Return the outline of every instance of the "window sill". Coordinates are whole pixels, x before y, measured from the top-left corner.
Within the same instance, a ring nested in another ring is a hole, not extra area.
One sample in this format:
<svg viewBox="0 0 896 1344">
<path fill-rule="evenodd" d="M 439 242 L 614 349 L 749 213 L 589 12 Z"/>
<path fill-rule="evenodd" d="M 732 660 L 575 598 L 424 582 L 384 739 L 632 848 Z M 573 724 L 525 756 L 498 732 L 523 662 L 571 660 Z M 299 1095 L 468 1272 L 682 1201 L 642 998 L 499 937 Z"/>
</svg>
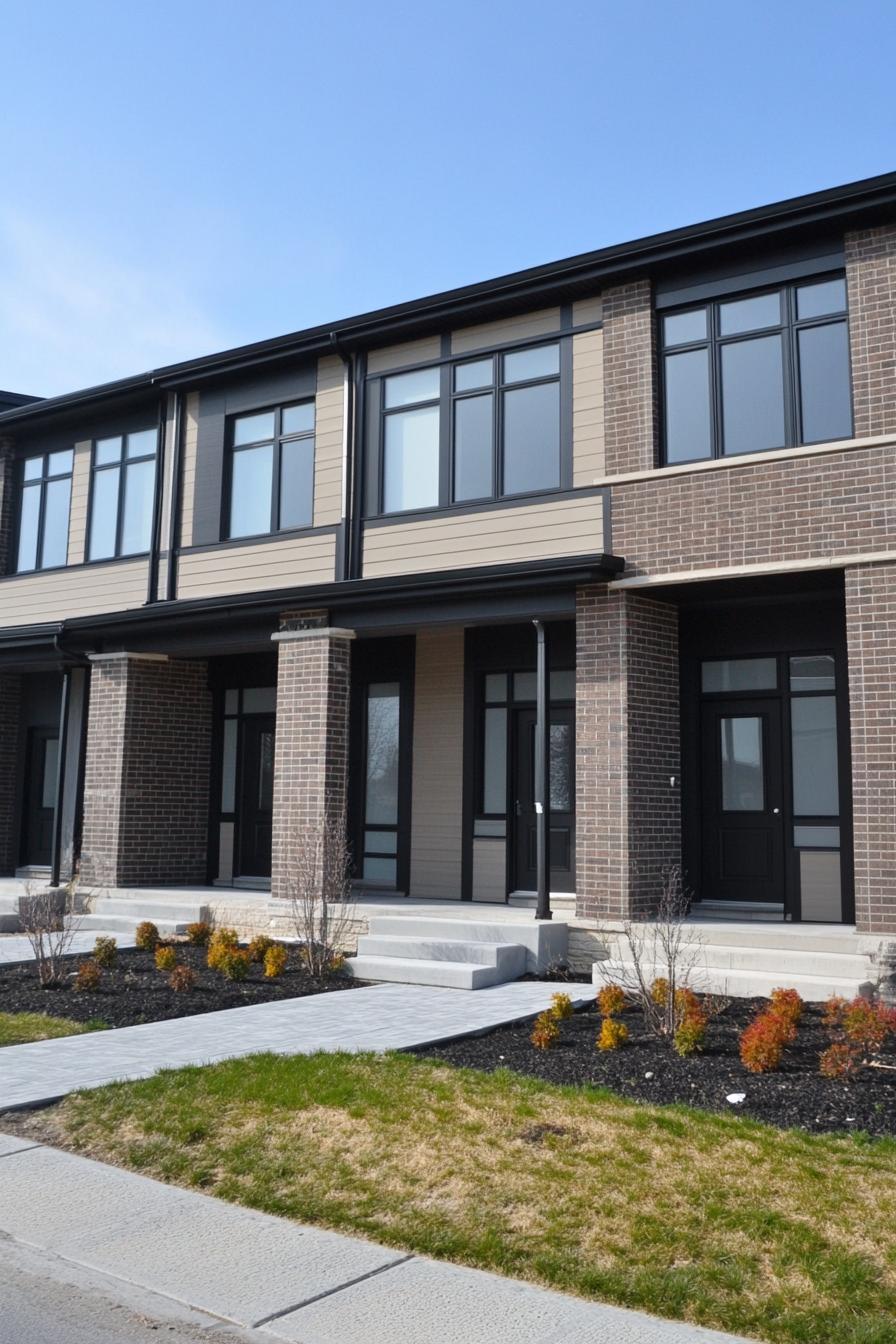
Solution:
<svg viewBox="0 0 896 1344">
<path fill-rule="evenodd" d="M 488 499 L 430 507 L 425 509 L 402 511 L 365 517 L 362 521 L 364 527 L 394 526 L 420 522 L 429 522 L 448 516 L 458 516 L 580 498 L 601 493 L 605 485 L 596 483 L 582 487 L 553 489 L 545 491 L 511 495 L 496 499 Z"/>
</svg>

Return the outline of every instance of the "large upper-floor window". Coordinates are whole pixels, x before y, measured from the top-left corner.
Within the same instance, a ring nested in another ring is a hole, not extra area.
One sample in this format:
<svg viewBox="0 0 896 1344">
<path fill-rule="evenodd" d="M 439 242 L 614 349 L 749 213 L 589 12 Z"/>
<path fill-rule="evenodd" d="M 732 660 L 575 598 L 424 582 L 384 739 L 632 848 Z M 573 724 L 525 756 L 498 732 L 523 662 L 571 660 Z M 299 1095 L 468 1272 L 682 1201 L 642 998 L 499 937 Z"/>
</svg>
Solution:
<svg viewBox="0 0 896 1344">
<path fill-rule="evenodd" d="M 369 473 L 367 513 L 391 514 L 480 501 L 488 501 L 557 490 L 566 486 L 561 380 L 561 341 L 461 359 L 376 379 L 380 416 L 379 440 L 369 445 L 380 470 Z"/>
<path fill-rule="evenodd" d="M 73 458 L 73 450 L 68 449 L 26 457 L 21 465 L 21 481 L 16 568 L 19 573 L 65 565 L 67 561 Z"/>
<path fill-rule="evenodd" d="M 151 543 L 156 468 L 157 430 L 150 429 L 95 440 L 93 450 L 88 557 L 90 561 L 139 554 L 149 551 Z"/>
<path fill-rule="evenodd" d="M 233 417 L 229 426 L 230 463 L 226 533 L 231 539 L 311 526 L 313 520 L 315 408 L 313 400 Z"/>
<path fill-rule="evenodd" d="M 845 279 L 840 275 L 717 300 L 661 314 L 660 325 L 666 464 L 673 464 L 852 437 L 852 419 Z"/>
</svg>

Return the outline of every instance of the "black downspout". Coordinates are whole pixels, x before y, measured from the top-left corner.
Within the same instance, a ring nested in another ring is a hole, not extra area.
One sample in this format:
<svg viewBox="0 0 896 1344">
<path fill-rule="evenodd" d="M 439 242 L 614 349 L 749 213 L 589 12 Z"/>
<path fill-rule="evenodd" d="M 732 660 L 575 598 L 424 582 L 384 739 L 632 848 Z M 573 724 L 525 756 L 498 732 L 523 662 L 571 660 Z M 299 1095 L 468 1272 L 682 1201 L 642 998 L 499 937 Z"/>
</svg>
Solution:
<svg viewBox="0 0 896 1344">
<path fill-rule="evenodd" d="M 159 555 L 161 539 L 161 521 L 165 465 L 166 413 L 166 397 L 163 393 L 159 402 L 156 469 L 153 500 L 153 507 L 146 603 L 151 604 L 158 600 Z"/>
<path fill-rule="evenodd" d="M 370 449 L 366 439 L 366 391 L 367 357 L 364 351 L 358 353 L 355 360 L 355 392 L 354 397 L 355 419 L 353 490 L 352 513 L 351 517 L 349 566 L 346 577 L 353 579 L 362 578 L 362 521 L 364 514 L 363 481 L 363 454 Z"/>
<path fill-rule="evenodd" d="M 55 887 L 59 885 L 61 861 L 61 844 L 64 783 L 66 765 L 69 716 L 71 667 L 66 667 L 63 672 L 63 680 L 60 717 L 59 742 L 54 802 L 54 815 L 51 856 L 50 886 Z"/>
<path fill-rule="evenodd" d="M 354 357 L 345 353 L 339 344 L 335 333 L 331 333 L 331 345 L 345 367 L 346 391 L 344 411 L 346 419 L 344 435 L 345 451 L 345 479 L 343 483 L 343 515 L 341 542 L 341 553 L 337 560 L 336 580 L 351 577 L 352 525 L 352 506 L 354 483 L 356 440 L 354 382 L 355 378 Z"/>
<path fill-rule="evenodd" d="M 534 620 L 537 639 L 537 676 L 536 699 L 535 752 L 536 869 L 536 919 L 549 921 L 552 917 L 550 905 L 550 873 L 548 840 L 549 784 L 549 732 L 548 645 L 547 631 L 542 621 Z"/>
<path fill-rule="evenodd" d="M 168 549 L 165 591 L 165 601 L 172 601 L 176 598 L 177 586 L 176 555 L 179 537 L 179 518 L 181 507 L 182 486 L 181 481 L 181 465 L 183 414 L 183 393 L 176 389 L 175 394 L 172 454 L 170 512 L 168 535 Z"/>
</svg>

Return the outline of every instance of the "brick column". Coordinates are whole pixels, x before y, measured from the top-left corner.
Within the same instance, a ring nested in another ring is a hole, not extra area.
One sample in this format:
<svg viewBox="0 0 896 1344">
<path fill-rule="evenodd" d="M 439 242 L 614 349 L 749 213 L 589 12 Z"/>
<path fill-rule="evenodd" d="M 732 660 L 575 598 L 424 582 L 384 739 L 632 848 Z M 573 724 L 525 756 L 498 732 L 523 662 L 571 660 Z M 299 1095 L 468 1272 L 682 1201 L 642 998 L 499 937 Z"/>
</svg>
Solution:
<svg viewBox="0 0 896 1344">
<path fill-rule="evenodd" d="M 14 562 L 9 553 L 14 532 L 15 518 L 15 467 L 11 440 L 0 436 L 0 574 L 10 573 L 14 567 Z"/>
<path fill-rule="evenodd" d="M 290 613 L 284 628 L 273 636 L 278 648 L 278 670 L 273 817 L 272 896 L 288 898 L 298 849 L 307 837 L 319 835 L 323 823 L 344 820 L 347 802 L 349 738 L 350 645 L 355 632 L 326 625 L 326 613 Z"/>
<path fill-rule="evenodd" d="M 896 563 L 848 567 L 845 572 L 845 588 L 850 707 L 856 921 L 859 932 L 896 934 Z"/>
<path fill-rule="evenodd" d="M 674 606 L 596 584 L 577 590 L 576 749 L 577 915 L 627 917 L 650 910 L 660 893 L 665 868 L 680 861 L 680 791 L 678 613 Z"/>
<path fill-rule="evenodd" d="M 84 883 L 101 886 L 123 886 L 206 881 L 211 735 L 211 697 L 207 687 L 207 665 L 200 661 L 169 661 L 164 655 L 97 654 L 92 661 L 85 770 L 81 873 Z"/>
<path fill-rule="evenodd" d="M 896 433 L 896 224 L 846 233 L 845 240 L 855 436 L 860 437 Z"/>
<path fill-rule="evenodd" d="M 656 464 L 657 438 L 657 394 L 655 334 L 651 286 L 649 280 L 639 280 L 604 291 L 602 304 L 603 336 L 605 467 L 607 475 L 652 469 Z"/>
<path fill-rule="evenodd" d="M 0 875 L 12 875 L 17 867 L 19 855 L 19 805 L 18 754 L 20 727 L 21 680 L 19 676 L 4 674 L 0 677 Z"/>
</svg>

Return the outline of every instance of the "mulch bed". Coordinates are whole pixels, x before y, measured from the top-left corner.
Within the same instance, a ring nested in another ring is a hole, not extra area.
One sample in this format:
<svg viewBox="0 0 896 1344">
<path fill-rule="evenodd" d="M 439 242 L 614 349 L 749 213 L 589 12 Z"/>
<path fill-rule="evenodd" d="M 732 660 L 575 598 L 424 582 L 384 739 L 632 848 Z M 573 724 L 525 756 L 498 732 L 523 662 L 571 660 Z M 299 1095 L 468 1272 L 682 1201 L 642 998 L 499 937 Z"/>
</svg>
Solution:
<svg viewBox="0 0 896 1344">
<path fill-rule="evenodd" d="M 262 966 L 253 964 L 246 980 L 234 983 L 206 966 L 206 949 L 176 943 L 178 962 L 191 967 L 198 977 L 193 991 L 177 993 L 167 985 L 168 973 L 157 971 L 152 953 L 131 949 L 119 950 L 115 969 L 102 971 L 102 982 L 97 992 L 77 992 L 72 987 L 77 966 L 88 957 L 79 954 L 65 959 L 71 973 L 64 987 L 44 990 L 39 984 L 33 963 L 0 967 L 0 1012 L 41 1012 L 78 1021 L 101 1020 L 114 1028 L 207 1013 L 212 1011 L 357 987 L 360 982 L 344 975 L 334 975 L 322 980 L 314 979 L 302 968 L 296 948 L 290 948 L 287 969 L 280 978 L 265 979 Z"/>
<path fill-rule="evenodd" d="M 877 1136 L 896 1136 L 896 1071 L 868 1068 L 848 1080 L 827 1080 L 818 1074 L 818 1055 L 832 1040 L 821 1021 L 822 1005 L 807 1005 L 795 1043 L 786 1050 L 780 1072 L 758 1075 L 749 1073 L 739 1061 L 738 1035 L 766 1000 L 733 1000 L 709 1026 L 704 1053 L 681 1060 L 672 1049 L 646 1033 L 637 1008 L 622 1014 L 631 1036 L 625 1048 L 615 1052 L 600 1052 L 594 1047 L 601 1019 L 593 1005 L 561 1024 L 561 1040 L 549 1051 L 536 1050 L 530 1043 L 531 1023 L 499 1028 L 484 1035 L 425 1048 L 417 1052 L 457 1066 L 489 1071 L 505 1068 L 553 1083 L 602 1087 L 636 1101 L 655 1103 L 684 1103 L 709 1110 L 737 1112 L 782 1128 L 795 1128 L 814 1133 L 861 1131 Z M 896 1066 L 896 1052 L 891 1043 L 880 1058 Z M 746 1093 L 744 1102 L 734 1105 L 725 1100 L 732 1093 Z"/>
</svg>

